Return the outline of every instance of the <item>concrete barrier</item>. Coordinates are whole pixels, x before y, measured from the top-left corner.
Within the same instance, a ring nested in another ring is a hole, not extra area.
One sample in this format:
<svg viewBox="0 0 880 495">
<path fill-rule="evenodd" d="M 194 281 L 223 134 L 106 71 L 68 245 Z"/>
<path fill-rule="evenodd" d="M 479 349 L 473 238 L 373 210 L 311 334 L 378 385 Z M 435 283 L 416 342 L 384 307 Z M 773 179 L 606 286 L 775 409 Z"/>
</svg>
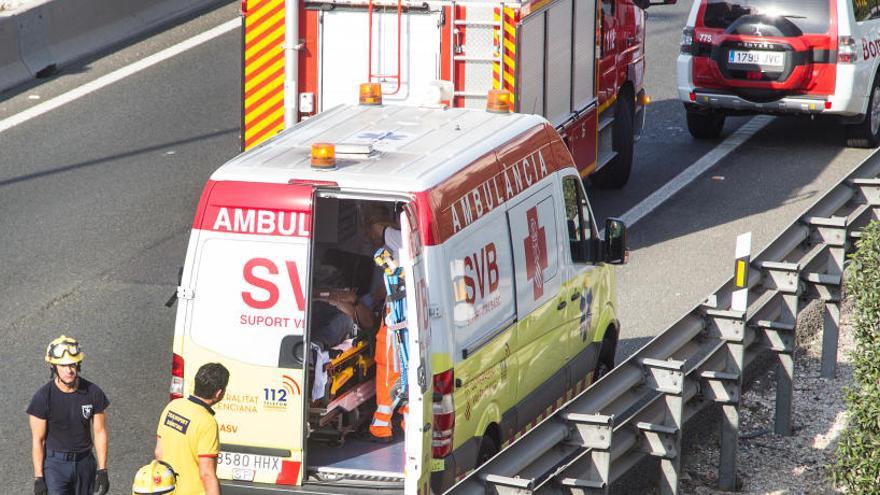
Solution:
<svg viewBox="0 0 880 495">
<path fill-rule="evenodd" d="M 32 75 L 22 61 L 20 56 L 18 30 L 14 22 L 9 22 L 5 16 L 0 18 L 0 89 L 11 87 L 29 79 Z"/>
<path fill-rule="evenodd" d="M 0 16 L 0 92 L 9 89 L 55 67 L 59 68 L 73 61 L 139 35 L 163 24 L 185 16 L 200 9 L 230 2 L 226 0 L 48 0 L 28 6 L 25 10 Z"/>
</svg>

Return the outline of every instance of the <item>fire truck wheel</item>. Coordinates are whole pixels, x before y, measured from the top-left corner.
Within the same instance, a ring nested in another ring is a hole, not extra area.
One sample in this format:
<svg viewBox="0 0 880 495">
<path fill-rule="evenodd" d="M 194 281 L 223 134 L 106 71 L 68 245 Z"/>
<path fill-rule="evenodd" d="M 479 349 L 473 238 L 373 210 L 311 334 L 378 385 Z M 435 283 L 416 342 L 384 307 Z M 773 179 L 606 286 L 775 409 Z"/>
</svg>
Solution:
<svg viewBox="0 0 880 495">
<path fill-rule="evenodd" d="M 871 92 L 868 106 L 868 110 L 862 123 L 847 126 L 847 146 L 859 148 L 876 148 L 880 143 L 880 78 L 880 73 L 875 78 Z"/>
<path fill-rule="evenodd" d="M 612 148 L 618 154 L 601 169 L 591 176 L 592 183 L 601 189 L 619 189 L 626 185 L 630 175 L 633 157 L 634 137 L 634 97 L 630 89 L 624 89 L 620 94 L 616 103 L 615 119 L 613 124 L 612 137 Z"/>
<path fill-rule="evenodd" d="M 686 114 L 687 126 L 690 133 L 695 139 L 717 139 L 721 134 L 725 120 L 725 114 L 713 111 L 701 111 L 686 106 Z"/>
</svg>

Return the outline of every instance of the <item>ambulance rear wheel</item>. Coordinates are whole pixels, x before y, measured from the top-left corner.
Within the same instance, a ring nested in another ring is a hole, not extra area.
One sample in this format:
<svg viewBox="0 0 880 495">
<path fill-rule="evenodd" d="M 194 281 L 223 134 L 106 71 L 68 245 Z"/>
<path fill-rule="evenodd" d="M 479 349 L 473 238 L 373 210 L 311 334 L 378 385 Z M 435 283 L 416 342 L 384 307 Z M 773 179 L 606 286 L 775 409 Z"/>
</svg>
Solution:
<svg viewBox="0 0 880 495">
<path fill-rule="evenodd" d="M 603 167 L 591 176 L 591 182 L 600 189 L 618 189 L 624 187 L 628 181 L 631 171 L 634 148 L 634 96 L 628 87 L 619 94 L 616 104 L 615 117 L 612 132 L 612 149 L 617 155 Z"/>
<path fill-rule="evenodd" d="M 495 435 L 494 430 L 490 427 L 483 436 L 478 453 L 476 465 L 481 465 L 493 457 L 499 450 L 498 440 Z"/>
<path fill-rule="evenodd" d="M 706 110 L 699 110 L 686 106 L 686 118 L 688 130 L 693 137 L 697 139 L 716 139 L 720 137 L 725 121 L 725 114 L 716 111 Z"/>
<path fill-rule="evenodd" d="M 871 92 L 867 111 L 863 123 L 847 126 L 847 146 L 861 148 L 876 148 L 880 143 L 880 80 L 878 80 L 879 73 L 875 78 Z"/>
</svg>

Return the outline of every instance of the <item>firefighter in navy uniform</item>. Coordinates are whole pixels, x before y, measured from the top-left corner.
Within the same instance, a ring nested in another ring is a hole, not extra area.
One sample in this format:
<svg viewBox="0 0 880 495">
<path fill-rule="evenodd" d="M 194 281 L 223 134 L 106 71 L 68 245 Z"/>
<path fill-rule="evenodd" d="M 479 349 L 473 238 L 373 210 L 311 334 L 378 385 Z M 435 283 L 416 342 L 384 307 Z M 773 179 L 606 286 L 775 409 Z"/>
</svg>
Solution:
<svg viewBox="0 0 880 495">
<path fill-rule="evenodd" d="M 110 402 L 99 387 L 79 375 L 84 354 L 79 344 L 75 339 L 63 335 L 49 343 L 45 358 L 51 370 L 51 380 L 35 393 L 27 409 L 32 436 L 32 457 L 35 480 L 34 495 L 90 495 L 94 493 L 104 495 L 110 490 L 107 469 L 108 435 L 106 424 L 106 409 Z"/>
</svg>

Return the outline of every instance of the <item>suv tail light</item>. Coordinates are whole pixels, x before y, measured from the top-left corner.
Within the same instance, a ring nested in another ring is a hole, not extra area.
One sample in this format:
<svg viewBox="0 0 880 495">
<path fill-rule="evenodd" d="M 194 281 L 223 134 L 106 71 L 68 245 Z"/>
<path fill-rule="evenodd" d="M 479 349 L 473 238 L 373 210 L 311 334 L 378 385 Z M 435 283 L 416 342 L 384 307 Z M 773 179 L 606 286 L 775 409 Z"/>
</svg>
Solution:
<svg viewBox="0 0 880 495">
<path fill-rule="evenodd" d="M 680 47 L 680 54 L 693 54 L 694 50 L 694 28 L 690 27 L 685 27 L 682 31 Z"/>
<path fill-rule="evenodd" d="M 853 38 L 849 36 L 840 36 L 838 44 L 838 52 L 837 63 L 855 63 L 857 60 L 856 44 Z"/>
<path fill-rule="evenodd" d="M 453 368 L 433 376 L 433 385 L 434 389 L 433 402 L 432 457 L 437 458 L 444 458 L 452 452 L 454 426 L 455 422 L 455 415 L 453 399 L 454 375 Z"/>
<path fill-rule="evenodd" d="M 172 368 L 171 373 L 172 375 L 170 389 L 170 399 L 172 400 L 183 397 L 184 385 L 183 387 L 184 367 L 184 360 L 180 355 L 172 354 Z"/>
</svg>

